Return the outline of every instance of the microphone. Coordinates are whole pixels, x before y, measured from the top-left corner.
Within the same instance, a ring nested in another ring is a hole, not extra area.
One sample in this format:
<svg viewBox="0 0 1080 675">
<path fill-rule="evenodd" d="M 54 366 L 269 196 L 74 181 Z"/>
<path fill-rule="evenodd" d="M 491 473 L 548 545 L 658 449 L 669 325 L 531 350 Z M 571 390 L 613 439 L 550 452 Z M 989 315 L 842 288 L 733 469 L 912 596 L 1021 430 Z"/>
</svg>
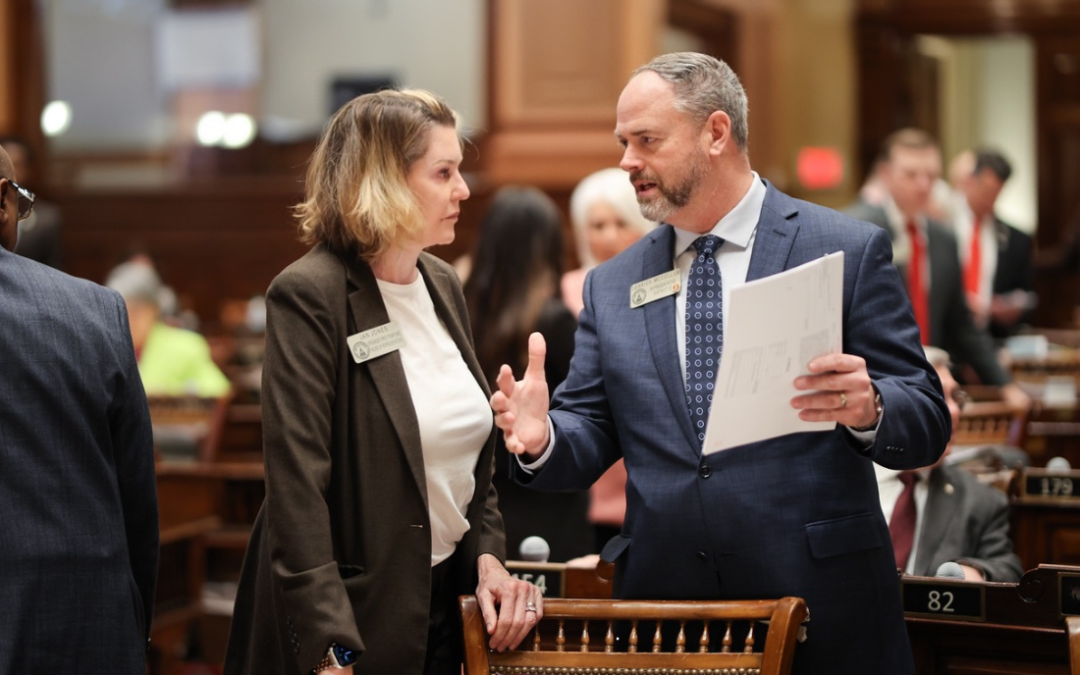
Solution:
<svg viewBox="0 0 1080 675">
<path fill-rule="evenodd" d="M 965 580 L 965 575 L 961 566 L 955 562 L 949 561 L 941 564 L 938 568 L 935 574 L 936 578 L 959 580 Z"/>
<path fill-rule="evenodd" d="M 1059 456 L 1055 456 L 1049 460 L 1046 466 L 1047 471 L 1052 472 L 1067 472 L 1071 470 L 1071 464 L 1066 458 Z"/>
<path fill-rule="evenodd" d="M 550 547 L 546 540 L 538 536 L 531 536 L 524 539 L 519 546 L 519 557 L 521 561 L 532 562 L 546 563 L 550 555 Z"/>
</svg>

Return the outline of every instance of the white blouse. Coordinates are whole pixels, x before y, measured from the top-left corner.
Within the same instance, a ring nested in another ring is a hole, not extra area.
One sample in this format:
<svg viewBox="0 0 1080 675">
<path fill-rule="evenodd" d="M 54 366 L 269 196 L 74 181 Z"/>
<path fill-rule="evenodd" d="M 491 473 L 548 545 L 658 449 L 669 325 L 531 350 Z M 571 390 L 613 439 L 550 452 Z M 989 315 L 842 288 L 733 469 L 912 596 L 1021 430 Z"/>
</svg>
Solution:
<svg viewBox="0 0 1080 675">
<path fill-rule="evenodd" d="M 493 417 L 488 401 L 436 311 L 423 278 L 418 274 L 414 282 L 402 285 L 377 280 L 390 319 L 400 327 L 405 341 L 400 354 L 419 426 L 424 461 L 432 542 L 431 565 L 435 565 L 450 557 L 470 526 L 464 515 L 475 491 L 474 471 L 481 451 L 491 432 Z"/>
</svg>

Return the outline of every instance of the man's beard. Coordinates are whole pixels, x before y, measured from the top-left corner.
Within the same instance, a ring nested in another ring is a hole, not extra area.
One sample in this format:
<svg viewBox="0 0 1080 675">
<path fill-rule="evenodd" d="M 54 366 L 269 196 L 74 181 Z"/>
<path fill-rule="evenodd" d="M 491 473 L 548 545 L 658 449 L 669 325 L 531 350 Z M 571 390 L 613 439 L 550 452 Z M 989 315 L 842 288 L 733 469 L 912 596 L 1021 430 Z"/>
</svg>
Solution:
<svg viewBox="0 0 1080 675">
<path fill-rule="evenodd" d="M 678 183 L 668 186 L 661 182 L 656 178 L 640 173 L 631 177 L 633 182 L 642 179 L 655 183 L 659 195 L 644 202 L 639 194 L 638 200 L 640 211 L 645 218 L 658 223 L 663 221 L 676 211 L 688 205 L 694 193 L 704 178 L 707 168 L 707 160 L 703 152 L 699 150 L 694 153 L 687 173 Z"/>
</svg>

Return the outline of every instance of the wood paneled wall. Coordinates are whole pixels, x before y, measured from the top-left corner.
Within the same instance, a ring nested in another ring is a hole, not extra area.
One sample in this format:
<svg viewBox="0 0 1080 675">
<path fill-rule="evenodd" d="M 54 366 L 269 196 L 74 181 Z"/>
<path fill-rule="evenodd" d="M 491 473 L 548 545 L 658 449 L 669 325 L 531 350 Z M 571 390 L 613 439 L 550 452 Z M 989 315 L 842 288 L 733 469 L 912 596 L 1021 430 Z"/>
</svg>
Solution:
<svg viewBox="0 0 1080 675">
<path fill-rule="evenodd" d="M 655 55 L 659 31 L 664 22 L 663 0 L 489 0 L 489 126 L 484 163 L 488 179 L 494 184 L 523 183 L 549 188 L 570 188 L 587 174 L 617 164 L 622 153 L 613 136 L 616 101 L 631 71 Z"/>
<path fill-rule="evenodd" d="M 43 156 L 44 146 L 39 120 L 44 103 L 45 83 L 40 11 L 40 3 L 35 0 L 0 0 L 0 134 L 17 134 L 27 139 L 38 157 Z"/>
<path fill-rule="evenodd" d="M 153 258 L 164 281 L 176 291 L 183 307 L 196 312 L 209 332 L 215 332 L 223 303 L 264 293 L 275 275 L 308 250 L 299 241 L 291 207 L 302 199 L 301 185 L 294 180 L 260 179 L 223 181 L 210 185 L 140 192 L 60 192 L 54 196 L 63 210 L 63 242 L 68 273 L 103 284 L 110 269 L 134 251 L 144 251 Z M 448 262 L 470 251 L 481 219 L 493 192 L 490 186 L 471 175 L 472 197 L 464 204 L 454 243 L 431 251 Z M 565 191 L 554 191 L 553 196 L 564 209 L 569 196 Z"/>
<path fill-rule="evenodd" d="M 15 103 L 16 98 L 14 94 L 15 54 L 13 4 L 10 0 L 0 0 L 0 132 L 13 129 L 16 116 Z"/>
<path fill-rule="evenodd" d="M 109 270 L 135 249 L 151 254 L 165 282 L 175 289 L 183 306 L 193 310 L 211 327 L 218 317 L 222 301 L 263 293 L 275 275 L 307 250 L 298 240 L 289 208 L 302 197 L 296 182 L 247 181 L 240 183 L 149 192 L 117 192 L 61 193 L 55 196 L 63 211 L 65 260 L 69 261 L 67 272 L 103 284 Z"/>
</svg>

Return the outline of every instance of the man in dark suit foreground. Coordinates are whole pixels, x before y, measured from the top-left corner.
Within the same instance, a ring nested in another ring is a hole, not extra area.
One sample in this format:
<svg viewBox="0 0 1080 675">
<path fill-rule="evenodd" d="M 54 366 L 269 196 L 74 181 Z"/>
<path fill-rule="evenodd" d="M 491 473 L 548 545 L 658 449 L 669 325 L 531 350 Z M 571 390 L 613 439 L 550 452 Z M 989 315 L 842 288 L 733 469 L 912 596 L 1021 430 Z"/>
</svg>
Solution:
<svg viewBox="0 0 1080 675">
<path fill-rule="evenodd" d="M 636 72 L 618 100 L 616 135 L 625 149 L 622 161 L 646 217 L 665 224 L 588 275 L 570 375 L 556 393 L 549 412 L 542 337 L 531 337 L 529 367 L 519 382 L 504 365 L 492 403 L 509 450 L 518 454 L 517 479 L 538 489 L 585 489 L 621 456 L 627 465 L 627 513 L 622 533 L 604 548 L 603 559 L 616 562 L 615 595 L 622 598 L 697 599 L 804 597 L 812 614 L 807 641 L 796 649 L 795 673 L 910 674 L 914 669 L 904 625 L 889 534 L 878 503 L 873 462 L 900 469 L 934 463 L 945 447 L 951 428 L 937 378 L 919 346 L 917 326 L 890 257 L 889 237 L 881 230 L 783 194 L 752 172 L 747 155 L 746 96 L 728 65 L 702 54 L 664 54 Z M 723 337 L 721 307 L 731 287 L 786 270 L 836 251 L 845 252 L 842 307 L 844 352 L 814 358 L 800 370 L 791 416 L 838 423 L 831 431 L 793 434 L 704 456 L 701 449 Z M 658 293 L 630 305 L 633 284 L 675 271 L 680 275 L 674 295 Z"/>
<path fill-rule="evenodd" d="M 936 464 L 913 472 L 901 472 L 876 466 L 882 511 L 889 522 L 899 569 L 913 575 L 934 576 L 942 563 L 957 562 L 968 580 L 1018 583 L 1023 571 L 1009 535 L 1009 504 L 1004 493 L 977 480 L 974 475 L 964 469 L 944 465 L 944 455 Z M 942 350 L 927 346 L 927 357 L 939 375 L 955 428 L 960 418 L 962 395 L 949 370 L 949 355 Z M 905 509 L 909 526 L 903 527 Z"/>
<path fill-rule="evenodd" d="M 107 675 L 144 673 L 158 554 L 158 525 L 152 437 L 148 409 L 132 348 L 124 304 L 118 294 L 12 253 L 17 239 L 17 224 L 32 208 L 32 194 L 18 187 L 10 158 L 0 149 L 0 393 L 0 673 L 72 672 Z"/>
</svg>

